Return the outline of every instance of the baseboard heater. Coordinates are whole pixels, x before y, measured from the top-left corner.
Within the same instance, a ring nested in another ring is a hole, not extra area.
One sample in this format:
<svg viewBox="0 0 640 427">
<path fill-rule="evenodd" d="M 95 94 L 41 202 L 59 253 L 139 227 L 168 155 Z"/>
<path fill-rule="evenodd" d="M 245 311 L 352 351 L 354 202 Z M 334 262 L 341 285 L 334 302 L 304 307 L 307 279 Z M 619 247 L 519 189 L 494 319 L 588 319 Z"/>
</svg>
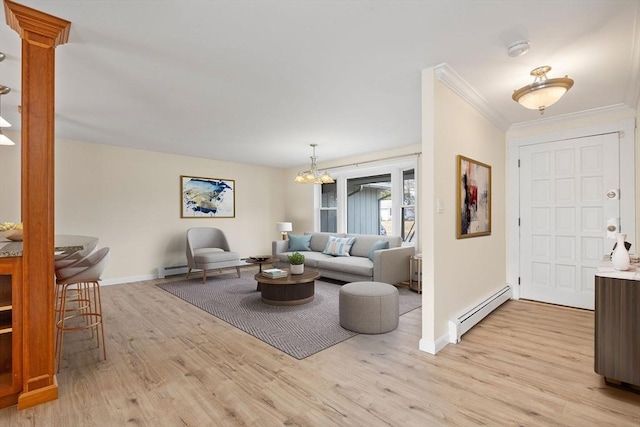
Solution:
<svg viewBox="0 0 640 427">
<path fill-rule="evenodd" d="M 449 343 L 458 343 L 462 335 L 468 331 L 494 310 L 512 297 L 512 290 L 510 286 L 506 286 L 461 315 L 449 320 Z"/>
<path fill-rule="evenodd" d="M 186 274 L 188 269 L 187 266 L 174 266 L 170 267 L 158 267 L 157 270 L 157 274 L 159 279 L 162 279 L 168 277 L 166 276 L 170 276 Z"/>
</svg>

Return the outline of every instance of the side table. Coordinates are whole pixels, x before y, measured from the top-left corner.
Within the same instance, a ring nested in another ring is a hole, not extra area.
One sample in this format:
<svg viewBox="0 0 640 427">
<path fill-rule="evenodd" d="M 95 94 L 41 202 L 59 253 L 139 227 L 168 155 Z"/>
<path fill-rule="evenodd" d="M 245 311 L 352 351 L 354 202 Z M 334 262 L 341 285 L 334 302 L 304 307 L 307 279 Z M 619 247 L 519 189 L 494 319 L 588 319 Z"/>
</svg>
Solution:
<svg viewBox="0 0 640 427">
<path fill-rule="evenodd" d="M 409 288 L 414 291 L 418 293 L 422 293 L 422 254 L 417 254 L 410 257 L 410 269 Z"/>
<path fill-rule="evenodd" d="M 262 272 L 262 266 L 265 264 L 273 264 L 277 261 L 276 259 L 271 257 L 267 258 L 263 257 L 250 257 L 245 260 L 245 261 L 250 264 L 258 264 L 259 266 L 259 272 Z"/>
</svg>

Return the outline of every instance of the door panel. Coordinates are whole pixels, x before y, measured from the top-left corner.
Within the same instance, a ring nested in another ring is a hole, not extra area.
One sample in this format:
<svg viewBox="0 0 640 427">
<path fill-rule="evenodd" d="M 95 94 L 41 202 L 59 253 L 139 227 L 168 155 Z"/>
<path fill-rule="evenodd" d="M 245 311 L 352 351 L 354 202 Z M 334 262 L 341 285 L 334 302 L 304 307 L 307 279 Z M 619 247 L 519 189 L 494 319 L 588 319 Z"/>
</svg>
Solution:
<svg viewBox="0 0 640 427">
<path fill-rule="evenodd" d="M 606 197 L 607 190 L 619 188 L 619 141 L 617 133 L 520 147 L 520 269 L 521 297 L 541 301 L 576 307 L 593 309 L 594 303 L 593 286 L 596 269 L 603 256 L 610 252 L 613 241 L 606 239 L 606 219 L 619 217 L 619 202 Z"/>
</svg>

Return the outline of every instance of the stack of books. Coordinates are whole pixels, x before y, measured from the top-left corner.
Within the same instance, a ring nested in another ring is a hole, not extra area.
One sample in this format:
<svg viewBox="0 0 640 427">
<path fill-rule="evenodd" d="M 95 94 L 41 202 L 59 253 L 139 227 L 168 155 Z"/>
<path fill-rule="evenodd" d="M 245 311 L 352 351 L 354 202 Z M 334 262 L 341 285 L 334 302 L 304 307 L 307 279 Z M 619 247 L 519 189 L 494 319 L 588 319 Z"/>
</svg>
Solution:
<svg viewBox="0 0 640 427">
<path fill-rule="evenodd" d="M 262 271 L 262 275 L 266 277 L 274 279 L 279 278 L 284 278 L 288 276 L 288 271 L 283 270 L 275 268 L 271 268 L 273 269 L 266 269 Z"/>
</svg>

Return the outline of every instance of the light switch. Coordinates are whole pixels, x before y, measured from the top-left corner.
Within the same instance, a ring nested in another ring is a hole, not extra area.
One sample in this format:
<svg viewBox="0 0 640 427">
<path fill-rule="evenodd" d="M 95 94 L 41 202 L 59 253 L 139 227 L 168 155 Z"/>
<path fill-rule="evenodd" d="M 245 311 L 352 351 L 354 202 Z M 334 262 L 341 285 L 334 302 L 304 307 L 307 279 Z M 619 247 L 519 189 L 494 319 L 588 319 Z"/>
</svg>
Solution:
<svg viewBox="0 0 640 427">
<path fill-rule="evenodd" d="M 436 201 L 437 203 L 437 213 L 444 213 L 444 205 L 441 199 L 438 198 Z"/>
</svg>

